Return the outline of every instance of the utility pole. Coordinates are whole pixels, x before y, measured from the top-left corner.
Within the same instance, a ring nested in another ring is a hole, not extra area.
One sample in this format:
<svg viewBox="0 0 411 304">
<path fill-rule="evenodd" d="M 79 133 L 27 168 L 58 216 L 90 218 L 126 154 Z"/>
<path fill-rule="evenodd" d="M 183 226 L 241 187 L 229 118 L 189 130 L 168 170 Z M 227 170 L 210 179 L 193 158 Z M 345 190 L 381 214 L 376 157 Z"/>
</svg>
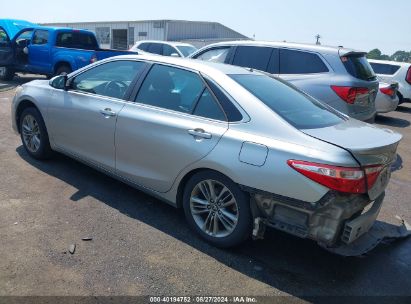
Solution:
<svg viewBox="0 0 411 304">
<path fill-rule="evenodd" d="M 321 34 L 317 34 L 315 37 L 316 39 L 316 45 L 321 45 L 320 40 L 320 38 L 323 38 L 319 35 Z"/>
</svg>

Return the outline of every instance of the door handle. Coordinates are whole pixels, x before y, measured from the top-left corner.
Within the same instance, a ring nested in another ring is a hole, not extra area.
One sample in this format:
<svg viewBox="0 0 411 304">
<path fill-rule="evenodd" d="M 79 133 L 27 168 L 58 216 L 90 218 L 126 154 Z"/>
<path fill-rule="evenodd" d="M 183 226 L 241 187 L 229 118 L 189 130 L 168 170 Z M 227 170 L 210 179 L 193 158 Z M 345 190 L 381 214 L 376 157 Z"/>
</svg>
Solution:
<svg viewBox="0 0 411 304">
<path fill-rule="evenodd" d="M 112 117 L 116 116 L 116 112 L 113 111 L 109 108 L 105 108 L 104 110 L 100 110 L 100 113 L 106 117 L 106 118 L 111 117 Z"/>
<path fill-rule="evenodd" d="M 195 138 L 199 138 L 210 139 L 212 138 L 212 135 L 211 134 L 206 132 L 202 129 L 196 128 L 197 129 L 191 129 L 187 132 Z"/>
</svg>

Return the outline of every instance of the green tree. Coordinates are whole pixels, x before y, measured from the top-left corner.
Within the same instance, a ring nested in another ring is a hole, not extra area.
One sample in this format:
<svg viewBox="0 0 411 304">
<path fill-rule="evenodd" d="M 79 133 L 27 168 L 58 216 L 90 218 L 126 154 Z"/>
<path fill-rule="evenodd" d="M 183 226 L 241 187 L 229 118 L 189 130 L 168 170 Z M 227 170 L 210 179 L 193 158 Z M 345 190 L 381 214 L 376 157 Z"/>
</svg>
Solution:
<svg viewBox="0 0 411 304">
<path fill-rule="evenodd" d="M 396 51 L 390 58 L 391 60 L 396 61 L 403 62 L 407 62 L 411 61 L 411 52 L 408 52 L 400 50 L 398 51 Z"/>
<path fill-rule="evenodd" d="M 367 54 L 367 58 L 372 59 L 382 59 L 380 58 L 382 54 L 380 50 L 377 48 L 372 50 Z"/>
</svg>

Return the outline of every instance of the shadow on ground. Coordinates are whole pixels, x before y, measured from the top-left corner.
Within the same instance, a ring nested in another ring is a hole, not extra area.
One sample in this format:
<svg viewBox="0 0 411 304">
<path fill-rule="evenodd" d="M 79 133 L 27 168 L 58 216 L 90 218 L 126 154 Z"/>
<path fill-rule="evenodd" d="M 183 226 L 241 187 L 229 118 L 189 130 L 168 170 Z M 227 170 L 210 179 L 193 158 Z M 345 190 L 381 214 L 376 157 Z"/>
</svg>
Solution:
<svg viewBox="0 0 411 304">
<path fill-rule="evenodd" d="M 379 114 L 376 118 L 375 123 L 386 126 L 391 127 L 405 128 L 409 126 L 410 126 L 411 123 L 407 120 L 399 118 L 392 117 L 380 115 Z M 404 108 L 407 109 L 409 108 Z M 411 113 L 411 108 L 410 111 Z"/>
<path fill-rule="evenodd" d="M 2 92 L 14 89 L 15 88 L 19 85 L 32 81 L 32 80 L 41 79 L 43 80 L 46 79 L 44 76 L 29 75 L 24 75 L 24 77 L 21 77 L 18 73 L 14 78 L 13 80 L 9 81 L 0 81 L 0 92 Z"/>
<path fill-rule="evenodd" d="M 182 212 L 147 195 L 73 160 L 57 153 L 51 161 L 41 162 L 29 157 L 22 146 L 15 149 L 22 159 L 36 168 L 67 183 L 77 189 L 77 193 L 72 196 L 71 200 L 78 200 L 83 197 L 90 196 L 132 218 L 142 222 L 171 236 L 210 256 L 231 268 L 249 277 L 260 281 L 284 292 L 312 302 L 311 295 L 407 295 L 411 287 L 409 276 L 411 272 L 411 241 L 400 241 L 390 245 L 383 245 L 371 252 L 365 258 L 345 258 L 334 255 L 322 249 L 313 242 L 290 236 L 278 231 L 267 231 L 265 240 L 249 241 L 236 249 L 222 250 L 211 246 L 197 237 L 187 226 Z"/>
<path fill-rule="evenodd" d="M 411 113 L 411 108 L 403 105 L 399 105 L 396 109 L 396 111 L 404 113 Z"/>
</svg>

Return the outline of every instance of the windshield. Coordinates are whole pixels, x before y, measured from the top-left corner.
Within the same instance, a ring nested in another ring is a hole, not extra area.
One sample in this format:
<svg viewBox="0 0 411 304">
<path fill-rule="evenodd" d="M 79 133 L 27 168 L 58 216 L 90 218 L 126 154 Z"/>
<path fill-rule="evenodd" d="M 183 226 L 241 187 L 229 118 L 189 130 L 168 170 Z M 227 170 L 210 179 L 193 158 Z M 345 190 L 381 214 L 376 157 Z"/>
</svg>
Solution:
<svg viewBox="0 0 411 304">
<path fill-rule="evenodd" d="M 338 114 L 327 106 L 303 93 L 295 88 L 284 82 L 265 75 L 256 75 L 249 74 L 245 75 L 230 75 L 230 77 L 258 98 L 272 110 L 279 115 L 289 123 L 298 129 L 310 129 L 321 128 L 335 125 L 343 121 L 343 116 Z"/>
<path fill-rule="evenodd" d="M 345 67 L 349 74 L 353 76 L 362 80 L 375 80 L 376 76 L 371 66 L 366 58 L 364 54 L 352 54 L 350 55 L 342 56 L 341 59 Z"/>
<path fill-rule="evenodd" d="M 178 45 L 180 46 L 176 46 L 179 51 L 185 56 L 183 57 L 187 57 L 196 51 L 197 51 L 197 48 L 196 48 L 192 46 L 186 46 Z"/>
</svg>

